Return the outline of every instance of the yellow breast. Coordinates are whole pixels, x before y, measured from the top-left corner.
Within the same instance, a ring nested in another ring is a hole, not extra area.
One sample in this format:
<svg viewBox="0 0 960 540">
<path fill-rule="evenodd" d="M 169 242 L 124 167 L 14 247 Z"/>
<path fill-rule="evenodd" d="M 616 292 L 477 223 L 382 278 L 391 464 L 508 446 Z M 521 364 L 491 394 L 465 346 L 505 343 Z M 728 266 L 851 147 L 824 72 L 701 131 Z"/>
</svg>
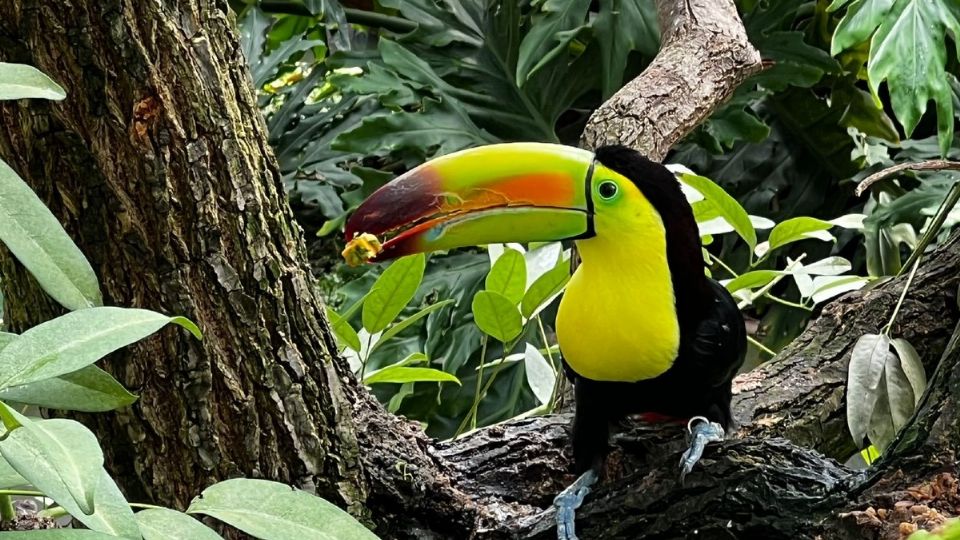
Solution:
<svg viewBox="0 0 960 540">
<path fill-rule="evenodd" d="M 557 319 L 557 335 L 562 354 L 572 369 L 582 376 L 593 380 L 634 382 L 659 376 L 670 368 L 677 355 L 680 335 L 672 281 L 666 257 L 665 235 L 661 231 L 635 232 L 628 242 L 597 237 L 577 243 L 582 262 L 568 285 L 560 304 Z"/>
</svg>

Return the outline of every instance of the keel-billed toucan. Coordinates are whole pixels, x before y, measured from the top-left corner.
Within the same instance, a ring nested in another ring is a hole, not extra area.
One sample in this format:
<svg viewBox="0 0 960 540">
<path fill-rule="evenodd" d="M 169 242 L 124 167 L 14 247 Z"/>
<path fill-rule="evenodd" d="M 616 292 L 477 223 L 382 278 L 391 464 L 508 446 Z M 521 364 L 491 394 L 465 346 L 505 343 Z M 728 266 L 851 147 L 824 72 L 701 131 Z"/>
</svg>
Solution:
<svg viewBox="0 0 960 540">
<path fill-rule="evenodd" d="M 535 143 L 506 143 L 471 149 L 434 159 L 393 180 L 371 195 L 350 218 L 344 231 L 349 244 L 345 255 L 355 255 L 359 244 L 373 250 L 363 239 L 373 235 L 386 241 L 364 257 L 379 261 L 408 254 L 492 243 L 574 240 L 581 260 L 562 297 L 555 328 L 568 377 L 573 381 L 576 409 L 572 435 L 577 482 L 557 497 L 559 536 L 573 539 L 572 513 L 595 480 L 607 448 L 610 423 L 632 413 L 653 413 L 675 419 L 691 419 L 693 442 L 681 461 L 681 475 L 691 471 L 707 442 L 721 439 L 730 423 L 731 381 L 744 359 L 747 340 L 743 320 L 734 300 L 723 287 L 706 276 L 697 225 L 677 178 L 662 165 L 622 146 L 607 146 L 594 153 L 569 146 Z"/>
</svg>

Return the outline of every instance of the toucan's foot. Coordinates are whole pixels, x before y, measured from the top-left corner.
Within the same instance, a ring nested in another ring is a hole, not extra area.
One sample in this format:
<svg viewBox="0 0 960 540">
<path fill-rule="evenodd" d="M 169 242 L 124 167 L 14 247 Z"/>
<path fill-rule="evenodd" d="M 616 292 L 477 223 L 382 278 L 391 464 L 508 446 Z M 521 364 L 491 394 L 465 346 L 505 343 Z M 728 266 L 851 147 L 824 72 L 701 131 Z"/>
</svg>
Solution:
<svg viewBox="0 0 960 540">
<path fill-rule="evenodd" d="M 557 540 L 577 540 L 574 523 L 575 519 L 575 510 L 580 507 L 585 497 L 590 491 L 591 486 L 596 483 L 598 476 L 597 472 L 592 469 L 582 475 L 572 484 L 561 492 L 553 501 L 556 508 Z"/>
<path fill-rule="evenodd" d="M 691 419 L 687 426 L 691 436 L 691 440 L 689 448 L 684 452 L 680 464 L 680 482 L 683 483 L 685 476 L 690 473 L 695 465 L 700 459 L 707 444 L 711 442 L 718 442 L 724 440 L 725 434 L 724 428 L 718 423 L 714 422 L 710 422 L 707 418 L 698 416 Z"/>
</svg>

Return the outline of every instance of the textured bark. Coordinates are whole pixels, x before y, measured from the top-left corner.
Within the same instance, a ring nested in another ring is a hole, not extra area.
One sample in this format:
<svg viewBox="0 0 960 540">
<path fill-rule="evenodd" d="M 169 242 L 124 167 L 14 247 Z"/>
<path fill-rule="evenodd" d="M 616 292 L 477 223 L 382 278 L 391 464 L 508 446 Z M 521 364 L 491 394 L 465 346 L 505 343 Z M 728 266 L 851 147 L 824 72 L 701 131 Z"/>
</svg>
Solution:
<svg viewBox="0 0 960 540">
<path fill-rule="evenodd" d="M 83 417 L 102 437 L 109 465 L 131 497 L 181 505 L 214 480 L 239 475 L 273 478 L 314 490 L 366 519 L 385 538 L 546 538 L 552 536 L 551 498 L 569 480 L 568 417 L 561 415 L 508 422 L 447 443 L 431 442 L 417 425 L 389 416 L 356 382 L 334 351 L 307 268 L 302 236 L 293 223 L 225 4 L 201 0 L 134 2 L 130 0 L 17 0 L 0 4 L 0 60 L 31 63 L 53 76 L 69 91 L 66 102 L 30 101 L 0 106 L 0 153 L 39 192 L 94 264 L 109 304 L 142 307 L 189 316 L 206 331 L 202 343 L 171 329 L 107 360 L 106 367 L 143 397 L 134 407 L 118 413 Z M 891 453 L 892 459 L 866 474 L 852 473 L 821 453 L 843 458 L 853 449 L 846 437 L 842 404 L 845 366 L 853 339 L 885 323 L 902 282 L 894 281 L 834 303 L 798 341 L 771 363 L 738 379 L 735 408 L 740 438 L 711 447 L 684 487 L 676 483 L 676 465 L 683 442 L 682 428 L 634 426 L 617 439 L 601 484 L 579 513 L 582 538 L 796 537 L 859 537 L 876 532 L 864 505 L 891 506 L 900 497 L 920 498 L 909 487 L 949 484 L 939 473 L 955 470 L 960 362 L 953 350 L 936 372 L 918 420 Z M 595 116 L 585 140 L 590 147 L 612 137 L 659 157 L 756 67 L 756 54 L 745 40 L 731 2 L 659 2 L 666 42 L 655 64 Z M 960 267 L 960 244 L 955 240 L 923 263 L 895 330 L 919 348 L 930 373 L 958 317 L 955 294 Z M 6 254 L 1 265 L 8 322 L 21 330 L 60 312 Z M 619 129 L 614 111 L 626 118 Z"/>
<path fill-rule="evenodd" d="M 89 416 L 83 420 L 97 428 L 111 465 L 131 497 L 184 505 L 211 481 L 237 475 L 266 476 L 317 488 L 319 492 L 350 507 L 365 497 L 366 485 L 360 474 L 358 443 L 350 415 L 353 400 L 338 381 L 348 377 L 327 351 L 335 350 L 305 265 L 304 242 L 291 217 L 226 3 L 198 1 L 143 2 L 57 1 L 0 2 L 0 60 L 29 63 L 52 75 L 67 90 L 68 99 L 52 104 L 34 100 L 0 106 L 0 152 L 50 206 L 90 259 L 102 283 L 107 304 L 148 308 L 193 319 L 206 333 L 202 342 L 171 329 L 111 357 L 105 365 L 141 397 L 136 406 L 114 414 Z M 18 332 L 59 312 L 8 256 L 2 266 L 7 323 Z"/>
<path fill-rule="evenodd" d="M 656 160 L 662 159 L 671 147 L 711 114 L 747 78 L 761 69 L 760 55 L 750 43 L 732 0 L 656 0 L 661 32 L 661 47 L 657 56 L 644 72 L 622 88 L 592 114 L 581 137 L 581 146 L 592 149 L 612 142 L 629 146 Z"/>
</svg>

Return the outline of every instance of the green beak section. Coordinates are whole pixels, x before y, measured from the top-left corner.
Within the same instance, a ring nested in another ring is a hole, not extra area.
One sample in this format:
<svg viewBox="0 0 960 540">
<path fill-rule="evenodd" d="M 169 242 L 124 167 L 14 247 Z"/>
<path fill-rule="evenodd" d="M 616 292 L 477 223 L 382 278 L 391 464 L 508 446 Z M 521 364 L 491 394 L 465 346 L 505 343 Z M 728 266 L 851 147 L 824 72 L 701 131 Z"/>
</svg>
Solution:
<svg viewBox="0 0 960 540">
<path fill-rule="evenodd" d="M 428 162 L 391 181 L 373 194 L 358 208 L 346 225 L 346 241 L 350 242 L 361 235 L 370 234 L 386 240 L 375 260 L 384 260 L 415 253 L 494 243 L 548 241 L 592 236 L 592 220 L 589 184 L 594 158 L 591 152 L 569 146 L 537 143 L 508 143 L 475 148 L 447 155 Z"/>
</svg>

